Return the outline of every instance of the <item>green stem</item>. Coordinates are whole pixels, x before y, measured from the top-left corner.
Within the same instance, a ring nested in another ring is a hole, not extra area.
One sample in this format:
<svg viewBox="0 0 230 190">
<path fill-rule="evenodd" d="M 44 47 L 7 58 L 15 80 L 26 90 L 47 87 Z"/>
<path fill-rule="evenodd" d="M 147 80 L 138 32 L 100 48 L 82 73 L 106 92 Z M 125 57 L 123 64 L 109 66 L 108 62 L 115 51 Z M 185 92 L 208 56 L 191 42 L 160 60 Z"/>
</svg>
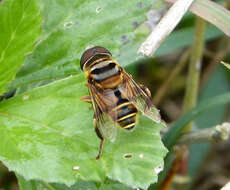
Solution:
<svg viewBox="0 0 230 190">
<path fill-rule="evenodd" d="M 204 20 L 198 17 L 197 17 L 196 21 L 195 34 L 195 40 L 192 47 L 192 51 L 189 66 L 189 71 L 188 76 L 184 101 L 184 109 L 183 107 L 184 112 L 186 112 L 196 106 L 197 100 L 198 91 L 199 87 L 199 83 L 201 67 L 202 58 L 204 46 L 205 26 L 206 25 Z M 190 123 L 185 129 L 186 133 L 187 132 L 191 130 L 192 123 Z"/>
</svg>

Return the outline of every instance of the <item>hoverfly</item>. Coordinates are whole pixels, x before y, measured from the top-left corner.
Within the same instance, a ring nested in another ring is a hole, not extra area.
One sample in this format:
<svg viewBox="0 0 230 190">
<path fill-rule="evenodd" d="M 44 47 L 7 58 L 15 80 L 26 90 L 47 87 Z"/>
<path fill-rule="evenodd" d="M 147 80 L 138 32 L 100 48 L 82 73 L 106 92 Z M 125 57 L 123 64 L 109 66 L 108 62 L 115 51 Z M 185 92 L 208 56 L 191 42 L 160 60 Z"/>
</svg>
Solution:
<svg viewBox="0 0 230 190">
<path fill-rule="evenodd" d="M 145 87 L 136 83 L 129 74 L 125 72 L 123 68 L 112 58 L 112 54 L 106 49 L 99 46 L 95 46 L 85 51 L 82 56 L 80 62 L 81 69 L 84 71 L 86 77 L 88 90 L 90 95 L 81 98 L 84 102 L 92 103 L 94 111 L 94 121 L 95 131 L 97 135 L 101 140 L 99 151 L 96 159 L 99 159 L 102 153 L 104 138 L 114 142 L 116 137 L 117 127 L 118 126 L 127 130 L 130 130 L 134 128 L 137 122 L 137 114 L 138 110 L 158 124 L 161 120 L 159 112 L 155 107 L 150 99 L 151 95 L 150 91 Z"/>
</svg>

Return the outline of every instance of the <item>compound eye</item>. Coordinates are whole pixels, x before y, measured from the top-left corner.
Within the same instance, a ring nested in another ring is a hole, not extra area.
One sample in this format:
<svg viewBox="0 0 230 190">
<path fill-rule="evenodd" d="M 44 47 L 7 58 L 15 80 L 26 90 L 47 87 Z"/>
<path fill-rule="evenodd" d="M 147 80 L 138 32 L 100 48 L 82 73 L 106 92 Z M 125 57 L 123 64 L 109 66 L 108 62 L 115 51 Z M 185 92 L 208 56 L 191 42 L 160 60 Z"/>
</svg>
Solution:
<svg viewBox="0 0 230 190">
<path fill-rule="evenodd" d="M 106 48 L 98 46 L 97 46 L 90 48 L 86 50 L 83 54 L 81 58 L 80 63 L 81 70 L 83 70 L 84 64 L 86 63 L 94 57 L 94 56 L 99 55 L 107 55 L 111 56 L 111 54 Z"/>
</svg>

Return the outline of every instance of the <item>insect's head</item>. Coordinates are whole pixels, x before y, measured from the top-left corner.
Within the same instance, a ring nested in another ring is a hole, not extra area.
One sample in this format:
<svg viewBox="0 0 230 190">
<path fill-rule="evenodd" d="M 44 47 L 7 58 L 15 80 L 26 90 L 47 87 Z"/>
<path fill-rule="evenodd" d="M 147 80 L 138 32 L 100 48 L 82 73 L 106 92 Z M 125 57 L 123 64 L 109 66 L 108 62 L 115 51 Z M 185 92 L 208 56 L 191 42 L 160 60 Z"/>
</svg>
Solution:
<svg viewBox="0 0 230 190">
<path fill-rule="evenodd" d="M 112 55 L 106 48 L 98 46 L 96 46 L 91 48 L 90 48 L 85 51 L 82 56 L 80 62 L 80 66 L 83 71 L 83 68 L 88 65 L 93 61 L 96 59 L 104 57 L 111 57 Z"/>
</svg>

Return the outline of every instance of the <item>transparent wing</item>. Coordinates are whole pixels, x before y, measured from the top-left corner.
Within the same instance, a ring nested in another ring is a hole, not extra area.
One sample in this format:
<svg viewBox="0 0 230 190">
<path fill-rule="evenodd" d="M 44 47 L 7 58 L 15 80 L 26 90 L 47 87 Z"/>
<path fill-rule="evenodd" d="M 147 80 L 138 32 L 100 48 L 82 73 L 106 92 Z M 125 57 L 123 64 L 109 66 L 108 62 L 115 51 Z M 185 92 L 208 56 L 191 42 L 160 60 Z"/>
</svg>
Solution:
<svg viewBox="0 0 230 190">
<path fill-rule="evenodd" d="M 96 118 L 98 126 L 99 129 L 103 137 L 113 142 L 116 138 L 117 132 L 117 125 L 106 113 L 102 113 L 98 118 Z"/>
<path fill-rule="evenodd" d="M 121 91 L 123 92 L 123 96 L 124 96 L 136 106 L 138 110 L 139 110 L 145 115 L 149 118 L 158 123 L 160 123 L 161 119 L 161 117 L 158 109 L 155 107 L 150 98 L 141 88 L 132 78 L 128 73 L 124 72 L 123 71 L 123 76 L 124 82 L 122 86 L 121 84 Z"/>
<path fill-rule="evenodd" d="M 116 113 L 113 111 L 112 106 L 109 101 L 110 101 L 107 94 L 107 97 L 103 92 L 99 92 L 93 85 L 89 84 L 89 91 L 91 96 L 94 112 L 94 116 L 96 120 L 98 128 L 101 133 L 103 137 L 113 142 L 115 140 L 117 133 L 117 124 L 115 121 L 116 117 Z"/>
</svg>

